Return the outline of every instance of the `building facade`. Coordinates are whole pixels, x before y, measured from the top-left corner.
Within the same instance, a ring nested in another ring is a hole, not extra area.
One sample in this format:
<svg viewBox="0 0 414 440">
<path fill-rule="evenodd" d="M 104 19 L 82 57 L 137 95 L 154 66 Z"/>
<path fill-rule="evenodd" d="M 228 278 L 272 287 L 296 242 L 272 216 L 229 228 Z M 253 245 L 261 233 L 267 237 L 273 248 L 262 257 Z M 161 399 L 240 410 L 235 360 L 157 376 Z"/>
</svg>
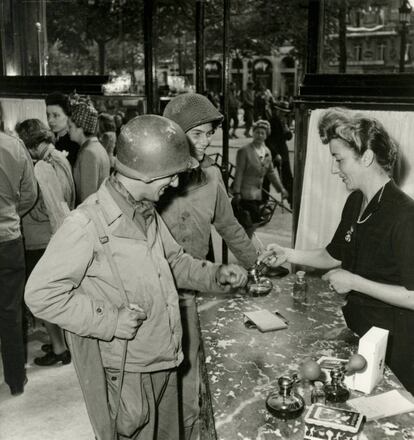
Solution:
<svg viewBox="0 0 414 440">
<path fill-rule="evenodd" d="M 400 59 L 401 39 L 401 32 L 403 27 L 399 20 L 399 8 L 401 4 L 401 0 L 385 0 L 374 2 L 360 2 L 360 5 L 350 6 L 346 15 L 346 73 L 368 74 L 373 73 L 393 73 L 398 72 Z M 335 11 L 325 8 L 324 44 L 320 68 L 320 73 L 338 73 L 340 53 L 339 23 Z M 405 71 L 410 72 L 414 71 L 413 58 L 414 54 L 413 41 L 414 30 L 412 24 L 407 24 L 406 29 L 406 42 L 404 54 L 405 66 Z"/>
</svg>

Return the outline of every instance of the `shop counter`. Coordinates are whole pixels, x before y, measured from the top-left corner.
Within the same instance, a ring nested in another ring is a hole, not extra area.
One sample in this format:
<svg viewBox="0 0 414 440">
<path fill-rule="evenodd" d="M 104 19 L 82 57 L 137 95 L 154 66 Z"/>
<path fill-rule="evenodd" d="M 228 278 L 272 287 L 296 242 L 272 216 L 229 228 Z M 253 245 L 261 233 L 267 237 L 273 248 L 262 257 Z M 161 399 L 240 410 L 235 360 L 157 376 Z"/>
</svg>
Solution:
<svg viewBox="0 0 414 440">
<path fill-rule="evenodd" d="M 202 377 L 203 387 L 202 428 L 201 438 L 211 440 L 251 440 L 302 439 L 304 434 L 303 415 L 296 420 L 282 421 L 275 418 L 266 410 L 265 401 L 268 393 L 277 388 L 277 379 L 283 375 L 299 374 L 299 366 L 308 356 L 316 360 L 323 356 L 331 356 L 346 359 L 357 350 L 358 338 L 346 327 L 341 309 L 345 297 L 329 290 L 327 283 L 318 278 L 309 277 L 307 298 L 306 302 L 294 300 L 291 294 L 295 276 L 290 275 L 281 279 L 273 279 L 274 289 L 265 297 L 253 297 L 243 293 L 221 294 L 203 293 L 199 295 L 198 306 L 203 347 Z M 379 440 L 384 439 L 403 440 L 414 439 L 414 412 L 365 423 L 360 439 Z M 243 312 L 259 309 L 278 311 L 288 322 L 288 328 L 264 333 L 245 326 Z M 403 388 L 391 371 L 386 367 L 383 380 L 377 385 L 372 394 L 376 394 L 396 388 Z M 353 390 L 350 398 L 363 395 Z"/>
</svg>

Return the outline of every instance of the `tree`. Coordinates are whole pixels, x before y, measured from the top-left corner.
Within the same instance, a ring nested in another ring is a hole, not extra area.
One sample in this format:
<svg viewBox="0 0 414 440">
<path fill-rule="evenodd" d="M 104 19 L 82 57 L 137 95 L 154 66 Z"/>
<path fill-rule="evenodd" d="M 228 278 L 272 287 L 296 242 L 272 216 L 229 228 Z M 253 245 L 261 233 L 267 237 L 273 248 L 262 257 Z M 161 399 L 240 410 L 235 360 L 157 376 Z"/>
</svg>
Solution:
<svg viewBox="0 0 414 440">
<path fill-rule="evenodd" d="M 237 49 L 243 55 L 259 55 L 270 54 L 276 48 L 286 44 L 292 45 L 293 49 L 292 55 L 303 57 L 306 52 L 307 12 L 307 0 L 238 0 L 232 2 L 232 9 L 230 15 L 230 38 L 228 43 L 231 49 Z M 210 0 L 207 4 L 206 37 L 206 52 L 211 55 L 221 51 L 222 25 L 222 2 L 218 0 Z"/>
<path fill-rule="evenodd" d="M 108 57 L 106 48 L 110 48 L 109 64 L 112 69 L 117 63 L 129 65 L 128 70 L 133 70 L 142 60 L 142 20 L 143 0 L 71 0 L 60 3 L 59 8 L 48 8 L 48 33 L 51 45 L 68 56 L 74 58 L 86 58 L 94 52 L 94 45 L 98 46 L 99 60 L 99 72 L 103 74 Z M 289 43 L 293 48 L 293 55 L 300 57 L 305 56 L 307 0 L 233 0 L 230 18 L 230 38 L 228 42 L 231 49 L 236 49 L 244 56 L 258 54 L 270 54 L 274 48 Z M 195 58 L 195 0 L 157 0 L 157 12 L 155 29 L 157 33 L 157 55 L 160 60 L 171 60 L 174 55 L 179 56 L 183 67 L 189 67 Z M 206 56 L 210 57 L 222 51 L 223 0 L 206 0 L 205 34 Z"/>
<path fill-rule="evenodd" d="M 118 39 L 135 43 L 142 39 L 142 2 L 133 0 L 73 0 L 60 3 L 59 8 L 47 8 L 48 35 L 51 45 L 59 41 L 61 51 L 68 55 L 86 56 L 90 53 L 92 44 L 96 43 L 98 47 L 99 73 L 103 74 L 105 70 L 106 56 L 106 47 L 109 42 Z"/>
</svg>

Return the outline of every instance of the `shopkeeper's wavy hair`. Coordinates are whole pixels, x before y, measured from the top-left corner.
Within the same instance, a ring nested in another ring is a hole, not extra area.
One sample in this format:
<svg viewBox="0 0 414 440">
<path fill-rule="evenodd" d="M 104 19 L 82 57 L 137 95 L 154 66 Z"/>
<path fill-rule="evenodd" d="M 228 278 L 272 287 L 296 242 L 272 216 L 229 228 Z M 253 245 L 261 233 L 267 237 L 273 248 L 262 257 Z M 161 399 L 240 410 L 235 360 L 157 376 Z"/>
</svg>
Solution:
<svg viewBox="0 0 414 440">
<path fill-rule="evenodd" d="M 323 143 L 327 144 L 333 139 L 341 139 L 346 142 L 359 158 L 361 157 L 367 149 L 371 149 L 374 153 L 378 164 L 388 173 L 391 173 L 397 157 L 397 145 L 391 138 L 381 123 L 376 119 L 367 117 L 360 113 L 356 113 L 344 108 L 337 107 L 327 110 L 320 118 L 318 124 L 319 135 Z"/>
</svg>

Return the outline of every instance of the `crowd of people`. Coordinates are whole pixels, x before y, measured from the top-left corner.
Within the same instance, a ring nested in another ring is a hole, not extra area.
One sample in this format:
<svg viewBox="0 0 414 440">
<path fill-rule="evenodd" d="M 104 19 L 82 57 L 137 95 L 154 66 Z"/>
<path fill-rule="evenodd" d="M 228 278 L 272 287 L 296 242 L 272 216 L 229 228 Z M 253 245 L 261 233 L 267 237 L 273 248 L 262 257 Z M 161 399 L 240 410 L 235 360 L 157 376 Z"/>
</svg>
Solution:
<svg viewBox="0 0 414 440">
<path fill-rule="evenodd" d="M 28 308 L 45 326 L 51 342 L 41 345 L 42 355 L 33 360 L 40 367 L 74 362 L 84 392 L 91 421 L 98 438 L 105 438 L 113 427 L 121 437 L 153 438 L 155 431 L 159 438 L 197 438 L 199 411 L 198 386 L 200 382 L 198 364 L 200 346 L 195 298 L 196 291 L 204 289 L 222 291 L 243 286 L 247 280 L 247 270 L 257 261 L 256 249 L 234 216 L 219 170 L 205 152 L 223 116 L 205 96 L 189 93 L 177 96 L 165 107 L 164 116 L 144 115 L 133 117 L 118 130 L 114 116 L 106 112 L 99 113 L 89 99 L 53 93 L 46 98 L 48 127 L 38 119 L 26 119 L 14 128 L 19 138 L 0 133 L 5 193 L 2 245 L 14 258 L 0 267 L 1 281 L 6 288 L 1 307 L 1 344 L 5 379 L 13 396 L 22 394 L 27 381 L 22 317 L 23 291 Z M 221 265 L 205 261 L 210 248 L 211 224 L 215 227 L 238 258 L 241 265 Z M 137 274 L 136 267 L 145 268 Z"/>
<path fill-rule="evenodd" d="M 263 89 L 261 111 L 246 116 L 245 136 L 252 130 L 252 142 L 238 150 L 232 205 L 219 170 L 205 151 L 224 116 L 207 97 L 194 93 L 179 94 L 166 105 L 163 115 L 139 115 L 119 126 L 115 117 L 103 111 L 100 115 L 89 100 L 53 93 L 46 98 L 48 127 L 37 119 L 22 120 L 16 127 L 18 138 L 0 132 L 0 284 L 0 337 L 5 380 L 13 396 L 22 394 L 27 381 L 22 316 L 23 298 L 34 317 L 43 320 L 51 341 L 41 347 L 44 353 L 33 361 L 41 367 L 74 362 L 96 439 L 195 439 L 199 438 L 200 335 L 195 297 L 198 291 L 226 292 L 246 286 L 249 270 L 257 261 L 258 253 L 251 240 L 262 202 L 265 177 L 285 199 L 291 197 L 291 187 L 282 169 L 280 177 L 273 161 L 278 155 L 286 161 L 285 151 L 275 154 L 268 142 L 289 138 L 280 116 L 284 106 L 266 99 L 267 91 Z M 411 348 L 414 303 L 413 252 L 414 202 L 393 184 L 391 174 L 397 149 L 382 126 L 376 121 L 340 108 L 326 111 L 319 123 L 321 140 L 328 145 L 333 159 L 332 172 L 339 175 L 351 192 L 336 233 L 328 247 L 312 251 L 289 250 L 274 244 L 258 258 L 275 267 L 287 262 L 329 269 L 324 277 L 335 292 L 348 295 L 343 314 L 349 327 L 361 336 L 372 324 L 391 330 L 386 360 L 408 390 L 413 391 L 414 361 Z M 238 260 L 238 264 L 218 264 L 207 260 L 212 224 Z M 250 214 L 250 223 L 240 223 L 235 216 L 238 206 Z"/>
</svg>

